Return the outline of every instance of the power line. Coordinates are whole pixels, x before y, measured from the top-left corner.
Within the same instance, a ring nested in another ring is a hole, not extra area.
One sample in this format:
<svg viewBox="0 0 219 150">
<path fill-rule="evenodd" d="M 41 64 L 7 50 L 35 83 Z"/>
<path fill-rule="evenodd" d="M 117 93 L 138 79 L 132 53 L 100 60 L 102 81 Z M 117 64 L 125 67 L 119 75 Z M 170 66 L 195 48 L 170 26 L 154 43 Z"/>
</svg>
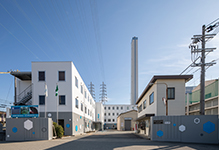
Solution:
<svg viewBox="0 0 219 150">
<path fill-rule="evenodd" d="M 20 43 L 28 50 L 39 60 L 42 60 L 34 53 L 24 44 L 14 35 L 3 25 L 0 23 L 0 25 L 12 35 L 16 40 Z"/>
<path fill-rule="evenodd" d="M 10 14 L 4 6 L 0 3 L 0 4 L 2 7 L 9 15 L 19 26 L 28 36 L 41 50 L 47 57 L 51 60 L 51 59 L 47 54 L 40 46 L 27 32 L 20 24 L 21 23 L 18 23 L 16 19 Z"/>
</svg>

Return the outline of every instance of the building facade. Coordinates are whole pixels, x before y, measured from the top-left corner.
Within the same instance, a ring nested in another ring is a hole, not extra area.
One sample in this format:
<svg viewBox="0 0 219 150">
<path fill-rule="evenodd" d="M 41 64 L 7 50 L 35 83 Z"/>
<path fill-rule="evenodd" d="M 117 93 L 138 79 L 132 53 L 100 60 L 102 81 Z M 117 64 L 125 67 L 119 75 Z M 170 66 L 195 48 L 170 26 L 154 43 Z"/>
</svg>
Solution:
<svg viewBox="0 0 219 150">
<path fill-rule="evenodd" d="M 214 80 L 205 81 L 205 115 L 219 115 L 219 106 L 218 108 L 219 101 L 218 92 L 219 94 L 218 87 L 218 79 L 214 79 Z M 186 111 L 186 115 L 199 115 L 200 113 L 200 85 L 197 86 L 197 87 L 192 90 L 192 92 L 186 95 L 186 105 L 185 109 Z"/>
<path fill-rule="evenodd" d="M 136 105 L 130 105 L 114 104 L 107 104 L 105 105 L 104 106 L 104 128 L 107 129 L 116 129 L 117 127 L 117 117 L 122 113 L 132 110 L 136 110 Z"/>
<path fill-rule="evenodd" d="M 138 98 L 138 39 L 137 37 L 133 37 L 131 43 L 131 105 L 135 105 L 136 102 Z"/>
<path fill-rule="evenodd" d="M 96 104 L 95 111 L 95 130 L 103 130 L 104 122 L 104 107 L 102 103 L 103 102 L 96 102 L 95 106 Z"/>
<path fill-rule="evenodd" d="M 131 110 L 120 114 L 117 118 L 117 130 L 122 131 L 134 131 L 136 121 L 137 117 L 137 110 Z"/>
<path fill-rule="evenodd" d="M 15 105 L 37 105 L 40 107 L 38 109 L 40 117 L 47 117 L 52 118 L 53 122 L 57 122 L 57 118 L 59 124 L 63 126 L 66 135 L 75 135 L 90 131 L 94 129 L 93 124 L 95 120 L 95 102 L 77 70 L 73 63 L 69 61 L 70 62 L 32 62 L 32 72 L 18 72 L 11 74 L 16 77 L 16 85 L 15 90 L 16 96 Z M 46 90 L 49 96 L 46 96 L 45 90 Z"/>
<path fill-rule="evenodd" d="M 153 116 L 159 116 L 172 115 L 170 116 L 179 115 L 184 115 L 185 113 L 185 83 L 194 77 L 191 75 L 164 75 L 162 76 L 154 76 L 148 84 L 141 95 L 136 103 L 138 108 L 138 116 L 137 120 L 140 133 L 145 134 L 149 136 L 150 126 L 150 117 Z M 168 103 L 166 103 L 166 95 L 168 98 Z"/>
</svg>

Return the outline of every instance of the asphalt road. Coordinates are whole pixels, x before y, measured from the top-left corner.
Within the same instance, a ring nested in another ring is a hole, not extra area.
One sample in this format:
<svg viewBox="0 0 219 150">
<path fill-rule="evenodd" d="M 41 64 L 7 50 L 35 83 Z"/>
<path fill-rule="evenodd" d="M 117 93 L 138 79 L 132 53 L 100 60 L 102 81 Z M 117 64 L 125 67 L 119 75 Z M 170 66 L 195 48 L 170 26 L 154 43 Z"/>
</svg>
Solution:
<svg viewBox="0 0 219 150">
<path fill-rule="evenodd" d="M 219 145 L 196 144 L 184 143 L 157 142 L 154 142 L 143 138 L 137 135 L 136 135 L 132 132 L 127 132 L 110 131 L 106 132 L 103 132 L 93 133 L 85 135 L 76 136 L 63 138 L 64 139 L 59 139 L 47 141 L 37 141 L 15 142 L 0 142 L 0 149 L 3 150 L 9 150 L 13 149 L 20 150 L 36 150 L 40 149 L 57 150 L 64 150 L 68 149 L 81 150 L 137 150 L 148 150 L 146 149 L 155 150 L 165 150 L 169 149 L 186 150 L 196 150 L 194 149 L 201 150 L 219 150 Z"/>
</svg>

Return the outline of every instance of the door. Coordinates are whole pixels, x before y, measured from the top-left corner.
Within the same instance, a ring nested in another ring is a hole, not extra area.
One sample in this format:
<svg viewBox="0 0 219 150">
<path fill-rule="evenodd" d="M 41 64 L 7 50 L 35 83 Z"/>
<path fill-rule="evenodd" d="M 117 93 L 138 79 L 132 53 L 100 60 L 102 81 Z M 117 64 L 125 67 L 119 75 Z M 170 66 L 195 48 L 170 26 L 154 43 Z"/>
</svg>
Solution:
<svg viewBox="0 0 219 150">
<path fill-rule="evenodd" d="M 125 131 L 131 131 L 131 120 L 125 120 Z"/>
<path fill-rule="evenodd" d="M 64 119 L 59 119 L 58 122 L 58 124 L 62 126 L 64 131 L 65 131 L 64 124 Z"/>
</svg>

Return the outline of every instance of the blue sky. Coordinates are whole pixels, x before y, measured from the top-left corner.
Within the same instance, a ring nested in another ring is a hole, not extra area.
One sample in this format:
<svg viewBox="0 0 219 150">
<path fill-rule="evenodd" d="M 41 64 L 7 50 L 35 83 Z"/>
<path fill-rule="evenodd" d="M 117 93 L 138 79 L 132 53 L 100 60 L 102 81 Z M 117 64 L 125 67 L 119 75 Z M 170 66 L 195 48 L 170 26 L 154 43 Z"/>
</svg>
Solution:
<svg viewBox="0 0 219 150">
<path fill-rule="evenodd" d="M 130 100 L 131 70 L 131 40 L 133 36 L 138 36 L 139 70 L 139 96 L 154 74 L 180 74 L 191 62 L 191 53 L 188 47 L 194 34 L 200 34 L 202 25 L 206 25 L 219 17 L 219 0 L 164 0 L 95 0 L 67 0 L 59 1 L 55 0 L 51 1 L 35 0 L 12 1 L 0 0 L 0 57 L 0 71 L 4 72 L 10 70 L 31 71 L 31 61 L 73 61 L 80 74 L 87 85 L 92 81 L 95 86 L 96 101 L 99 101 L 99 90 L 101 82 L 104 81 L 107 86 L 108 104 L 121 103 L 129 104 Z M 13 86 L 13 77 L 9 75 L 0 75 L 0 104 L 13 102 L 14 93 Z M 206 75 L 206 79 L 211 79 L 218 78 L 218 73 L 219 65 L 217 64 L 207 70 Z M 206 45 L 209 47 L 219 47 L 219 38 L 218 35 Z M 193 86 L 199 84 L 199 71 L 194 74 L 194 79 L 186 84 Z M 219 58 L 219 50 L 208 55 L 207 61 Z M 192 73 L 197 69 L 195 68 L 187 73 Z"/>
</svg>

